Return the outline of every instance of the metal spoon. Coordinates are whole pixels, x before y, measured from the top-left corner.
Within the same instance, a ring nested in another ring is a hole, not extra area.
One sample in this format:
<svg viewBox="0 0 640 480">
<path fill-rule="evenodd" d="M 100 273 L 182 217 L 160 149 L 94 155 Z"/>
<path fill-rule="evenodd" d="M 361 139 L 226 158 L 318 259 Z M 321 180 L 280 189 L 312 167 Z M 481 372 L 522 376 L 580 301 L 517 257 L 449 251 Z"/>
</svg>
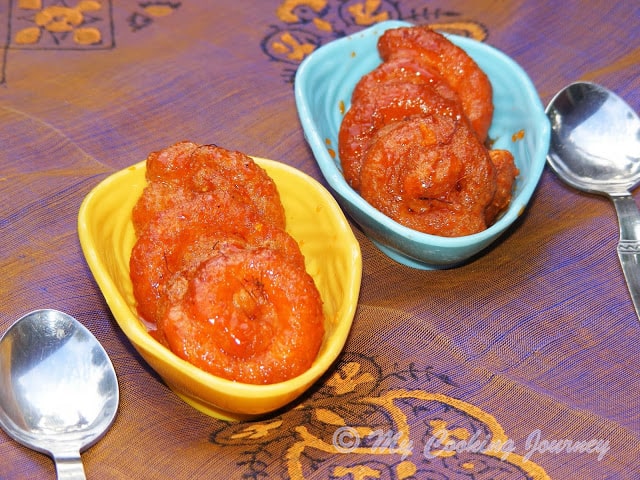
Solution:
<svg viewBox="0 0 640 480">
<path fill-rule="evenodd" d="M 0 339 L 0 427 L 13 439 L 26 446 L 52 457 L 56 466 L 57 479 L 86 479 L 80 454 L 103 436 L 114 420 L 119 402 L 118 384 L 113 366 L 106 352 L 91 332 L 71 316 L 55 310 L 37 310 L 22 317 L 11 326 Z"/>
<path fill-rule="evenodd" d="M 630 192 L 640 183 L 640 119 L 633 109 L 614 93 L 597 84 L 586 82 L 578 82 L 569 85 L 555 96 L 548 105 L 546 112 L 551 124 L 551 142 L 547 160 L 552 169 L 568 184 L 583 191 L 607 196 L 612 200 L 618 216 L 620 235 L 617 251 L 636 312 L 640 317 L 640 213 Z"/>
</svg>

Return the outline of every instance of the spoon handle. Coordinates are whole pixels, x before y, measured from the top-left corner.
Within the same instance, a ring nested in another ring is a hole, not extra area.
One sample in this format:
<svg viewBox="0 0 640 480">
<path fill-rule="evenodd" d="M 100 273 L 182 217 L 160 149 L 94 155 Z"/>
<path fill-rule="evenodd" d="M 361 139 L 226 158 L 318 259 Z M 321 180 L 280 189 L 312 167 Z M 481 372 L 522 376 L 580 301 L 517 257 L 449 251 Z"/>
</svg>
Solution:
<svg viewBox="0 0 640 480">
<path fill-rule="evenodd" d="M 57 479 L 60 480 L 86 480 L 85 472 L 79 452 L 77 455 L 54 456 L 54 461 L 56 469 Z"/>
<path fill-rule="evenodd" d="M 632 195 L 615 196 L 611 197 L 617 212 L 620 230 L 620 236 L 617 249 L 620 262 L 636 313 L 640 318 L 640 213 Z"/>
</svg>

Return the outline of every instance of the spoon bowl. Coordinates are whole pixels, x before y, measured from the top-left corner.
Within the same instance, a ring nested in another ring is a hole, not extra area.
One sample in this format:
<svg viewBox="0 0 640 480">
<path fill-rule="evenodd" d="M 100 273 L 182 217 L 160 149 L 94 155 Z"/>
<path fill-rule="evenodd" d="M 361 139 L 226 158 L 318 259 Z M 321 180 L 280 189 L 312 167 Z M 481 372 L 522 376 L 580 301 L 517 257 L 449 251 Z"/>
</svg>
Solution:
<svg viewBox="0 0 640 480">
<path fill-rule="evenodd" d="M 625 195 L 640 182 L 640 118 L 622 98 L 602 86 L 588 82 L 577 82 L 569 85 L 558 93 L 551 101 L 546 110 L 552 126 L 550 149 L 547 160 L 552 169 L 566 182 L 575 188 L 591 193 L 606 195 Z"/>
<path fill-rule="evenodd" d="M 58 479 L 85 479 L 80 453 L 96 443 L 106 432 L 115 418 L 119 401 L 118 383 L 113 366 L 106 352 L 91 332 L 71 316 L 56 310 L 47 309 L 34 311 L 22 317 L 11 326 L 0 339 L 0 377 L 3 381 L 3 387 L 0 391 L 0 426 L 8 435 L 21 444 L 52 457 L 56 465 Z"/>
<path fill-rule="evenodd" d="M 640 183 L 640 119 L 634 110 L 618 95 L 597 84 L 588 82 L 577 82 L 569 85 L 555 95 L 547 107 L 546 112 L 551 124 L 551 138 L 547 161 L 556 174 L 569 185 L 585 192 L 607 196 L 611 199 L 617 212 L 620 230 L 620 237 L 617 249 L 622 268 L 637 315 L 640 316 L 640 213 L 630 192 Z"/>
</svg>

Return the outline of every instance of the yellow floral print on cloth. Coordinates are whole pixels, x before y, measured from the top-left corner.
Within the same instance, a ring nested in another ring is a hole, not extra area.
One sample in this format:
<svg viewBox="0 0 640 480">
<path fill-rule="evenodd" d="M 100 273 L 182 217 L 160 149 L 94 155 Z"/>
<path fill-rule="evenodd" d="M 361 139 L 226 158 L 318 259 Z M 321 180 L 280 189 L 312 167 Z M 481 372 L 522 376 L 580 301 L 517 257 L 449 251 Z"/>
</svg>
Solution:
<svg viewBox="0 0 640 480">
<path fill-rule="evenodd" d="M 283 75 L 286 81 L 293 82 L 297 67 L 302 60 L 320 46 L 333 40 L 356 32 L 374 24 L 388 20 L 404 20 L 416 23 L 427 24 L 438 30 L 465 36 L 481 41 L 487 37 L 486 27 L 476 22 L 465 20 L 461 13 L 445 9 L 424 7 L 419 9 L 405 7 L 398 2 L 382 0 L 285 0 L 277 8 L 276 15 L 278 23 L 274 25 L 264 38 L 262 45 L 263 52 L 283 66 Z"/>
<path fill-rule="evenodd" d="M 114 48 L 115 44 L 115 28 L 112 13 L 114 0 L 78 0 L 74 1 L 50 0 L 12 0 L 11 9 L 10 28 L 12 32 L 9 47 L 16 49 L 60 49 L 77 50 Z M 132 11 L 127 18 L 129 29 L 136 31 L 151 25 L 155 19 L 165 17 L 171 14 L 181 6 L 181 2 L 156 1 L 130 2 Z"/>
<path fill-rule="evenodd" d="M 8 54 L 12 50 L 68 50 L 85 51 L 111 49 L 116 48 L 115 33 L 116 28 L 113 16 L 113 0 L 10 0 L 6 6 L 0 5 L 0 38 L 6 42 L 2 46 L 2 54 L 0 58 L 0 84 L 5 84 Z M 126 18 L 126 27 L 135 32 L 150 26 L 157 20 L 168 16 L 180 8 L 183 3 L 163 0 L 129 1 L 130 12 Z"/>
<path fill-rule="evenodd" d="M 368 479 L 402 479 L 417 478 L 442 479 L 473 478 L 477 480 L 503 478 L 513 480 L 540 480 L 550 478 L 539 465 L 513 452 L 517 448 L 494 417 L 473 405 L 443 394 L 422 390 L 396 388 L 402 383 L 418 380 L 435 388 L 454 385 L 449 377 L 415 365 L 388 373 L 383 371 L 374 359 L 353 353 L 345 353 L 338 369 L 328 376 L 323 385 L 306 402 L 279 416 L 260 421 L 227 425 L 210 437 L 213 444 L 241 447 L 242 453 L 236 464 L 246 478 L 282 478 L 284 473 L 291 479 L 324 478 L 363 480 Z M 278 460 L 283 444 L 286 453 L 282 460 Z"/>
<path fill-rule="evenodd" d="M 58 1 L 34 0 L 18 0 L 13 7 L 11 25 L 14 33 L 12 43 L 14 47 L 30 47 L 43 49 L 50 48 L 67 48 L 71 49 L 92 48 L 110 48 L 113 44 L 113 27 L 111 13 L 110 2 L 103 0 L 79 0 L 74 4 L 62 3 Z"/>
</svg>

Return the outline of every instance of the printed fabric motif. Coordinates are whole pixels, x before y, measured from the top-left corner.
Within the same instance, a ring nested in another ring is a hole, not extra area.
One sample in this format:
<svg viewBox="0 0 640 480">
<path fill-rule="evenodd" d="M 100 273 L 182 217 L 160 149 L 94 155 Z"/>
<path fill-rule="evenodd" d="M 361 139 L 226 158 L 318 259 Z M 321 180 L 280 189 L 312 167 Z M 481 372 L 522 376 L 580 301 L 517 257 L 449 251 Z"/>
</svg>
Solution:
<svg viewBox="0 0 640 480">
<path fill-rule="evenodd" d="M 10 50 L 64 50 L 87 51 L 111 49 L 115 48 L 115 28 L 113 16 L 113 0 L 10 0 L 6 8 L 6 16 L 0 23 L 0 39 L 4 39 L 0 60 L 0 84 L 5 84 L 8 55 Z M 152 25 L 157 19 L 168 16 L 181 7 L 182 3 L 160 0 L 131 2 L 131 12 L 127 18 L 128 27 L 135 32 Z M 0 6 L 0 17 L 5 13 Z"/>
<path fill-rule="evenodd" d="M 10 21 L 12 33 L 11 44 L 12 48 L 29 49 L 80 49 L 111 48 L 114 43 L 110 1 L 90 0 L 80 0 L 74 4 L 58 1 L 36 0 L 19 0 L 13 5 L 12 14 Z"/>
<path fill-rule="evenodd" d="M 443 480 L 464 478 L 483 479 L 540 480 L 550 478 L 539 465 L 514 453 L 507 435 L 495 418 L 475 406 L 443 394 L 397 386 L 416 382 L 433 384 L 434 389 L 456 386 L 448 376 L 439 374 L 429 367 L 411 366 L 385 373 L 372 357 L 346 352 L 337 368 L 306 401 L 285 413 L 260 421 L 228 424 L 211 436 L 211 442 L 220 446 L 233 446 L 242 450 L 236 465 L 244 478 L 323 478 L 356 480 L 375 479 L 402 480 L 424 478 Z"/>
<path fill-rule="evenodd" d="M 297 67 L 302 60 L 320 46 L 338 38 L 352 34 L 376 23 L 388 20 L 401 20 L 428 25 L 435 29 L 468 37 L 483 41 L 487 36 L 486 28 L 477 22 L 465 20 L 459 12 L 442 9 L 425 7 L 419 9 L 403 7 L 399 1 L 381 0 L 283 0 L 276 12 L 278 22 L 271 26 L 262 43 L 262 49 L 265 54 L 282 66 L 282 76 L 288 83 L 293 83 Z"/>
</svg>

